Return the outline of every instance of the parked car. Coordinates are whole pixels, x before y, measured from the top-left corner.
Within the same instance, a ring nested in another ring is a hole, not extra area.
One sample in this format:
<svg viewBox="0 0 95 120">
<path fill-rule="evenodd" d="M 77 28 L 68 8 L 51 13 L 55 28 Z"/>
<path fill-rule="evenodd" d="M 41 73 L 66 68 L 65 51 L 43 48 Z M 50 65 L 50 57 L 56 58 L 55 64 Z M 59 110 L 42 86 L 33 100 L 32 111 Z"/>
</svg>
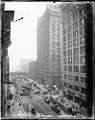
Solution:
<svg viewBox="0 0 95 120">
<path fill-rule="evenodd" d="M 57 104 L 53 104 L 51 105 L 52 109 L 53 110 L 57 113 L 59 114 L 61 111 L 58 105 Z"/>
<path fill-rule="evenodd" d="M 48 104 L 50 104 L 50 98 L 46 97 L 44 97 L 44 101 Z"/>
<path fill-rule="evenodd" d="M 35 94 L 40 94 L 40 91 L 36 91 L 36 92 L 33 93 Z"/>
<path fill-rule="evenodd" d="M 54 104 L 56 104 L 58 102 L 52 97 L 51 96 L 50 101 Z"/>
</svg>

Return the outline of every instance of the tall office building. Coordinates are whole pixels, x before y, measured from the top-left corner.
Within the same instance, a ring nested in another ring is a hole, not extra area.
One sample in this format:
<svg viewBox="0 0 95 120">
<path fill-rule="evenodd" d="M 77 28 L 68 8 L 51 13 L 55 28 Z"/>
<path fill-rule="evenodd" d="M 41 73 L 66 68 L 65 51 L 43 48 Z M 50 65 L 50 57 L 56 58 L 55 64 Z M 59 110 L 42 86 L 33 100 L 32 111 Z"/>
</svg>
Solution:
<svg viewBox="0 0 95 120">
<path fill-rule="evenodd" d="M 29 73 L 31 77 L 33 80 L 37 80 L 38 74 L 38 65 L 37 61 L 33 61 L 29 63 Z"/>
<path fill-rule="evenodd" d="M 90 71 L 90 67 L 92 67 L 91 58 L 92 52 L 92 48 L 91 49 L 89 45 L 92 47 L 92 41 L 93 43 L 92 36 L 93 36 L 92 33 L 90 35 L 90 31 L 92 31 L 92 22 L 93 24 L 92 17 L 92 9 L 91 4 L 87 3 L 82 4 L 74 3 L 66 3 L 68 4 L 63 4 L 60 6 L 62 13 L 62 30 L 63 34 L 62 35 L 63 39 L 62 46 L 63 44 L 62 51 L 62 80 L 64 83 L 64 94 L 67 99 L 71 100 L 71 105 L 74 105 L 74 107 L 81 110 L 80 108 L 82 107 L 86 109 L 89 109 L 89 107 L 92 103 L 88 101 L 91 100 L 92 100 L 89 95 L 89 92 L 92 96 L 92 89 L 90 92 L 89 87 L 91 90 L 92 79 L 90 73 L 92 74 Z M 87 102 L 89 102 L 88 104 L 87 106 Z M 90 64 L 91 62 L 91 66 Z"/>
<path fill-rule="evenodd" d="M 47 84 L 53 85 L 54 84 L 59 84 L 61 80 L 61 64 L 60 60 L 61 62 L 60 47 L 60 38 L 61 22 L 61 13 L 60 9 L 59 9 L 57 4 L 50 4 L 48 5 L 47 5 L 46 9 L 43 15 L 38 19 L 37 38 L 37 46 L 38 58 L 39 74 L 39 79 Z"/>
</svg>

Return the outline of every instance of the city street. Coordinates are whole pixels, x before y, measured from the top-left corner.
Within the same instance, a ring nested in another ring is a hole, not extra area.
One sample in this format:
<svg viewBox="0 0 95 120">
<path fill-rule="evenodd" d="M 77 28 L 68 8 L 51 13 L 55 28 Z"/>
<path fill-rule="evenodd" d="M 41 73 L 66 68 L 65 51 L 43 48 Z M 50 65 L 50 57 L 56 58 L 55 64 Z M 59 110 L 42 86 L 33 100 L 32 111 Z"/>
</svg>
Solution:
<svg viewBox="0 0 95 120">
<path fill-rule="evenodd" d="M 38 86 L 37 88 L 34 84 L 31 86 L 31 90 L 29 92 L 28 90 L 29 95 L 25 95 L 26 91 L 27 92 L 27 88 L 29 87 L 26 82 L 25 87 L 26 85 L 26 87 L 22 89 L 22 87 L 21 83 L 19 83 L 19 81 L 17 86 L 10 86 L 14 89 L 13 94 L 15 90 L 15 93 L 11 101 L 11 103 L 10 114 L 7 114 L 6 117 L 11 118 L 28 118 L 26 119 L 37 118 L 35 117 L 40 118 L 53 118 L 51 119 L 57 118 L 59 119 L 66 118 L 67 115 L 68 117 L 70 116 L 66 113 L 64 111 L 60 106 L 61 104 L 60 102 L 60 105 L 58 104 L 60 111 L 60 113 L 57 113 L 57 111 L 52 109 L 52 102 L 51 102 L 48 104 L 45 100 L 46 95 L 49 99 L 50 96 L 48 92 L 43 98 L 43 93 L 41 89 L 40 91 Z M 59 95 L 54 95 L 53 97 L 56 101 L 56 97 L 57 99 Z M 35 114 L 33 114 L 32 110 L 31 112 L 32 108 L 36 109 L 35 110 Z M 15 88 L 19 86 L 20 86 L 18 91 L 18 89 Z M 23 89 L 25 89 L 24 93 L 23 90 Z M 22 95 L 20 93 L 21 91 Z M 23 78 L 22 80 L 24 80 Z"/>
<path fill-rule="evenodd" d="M 1 34 L 0 36 L 1 40 L 0 44 L 1 44 L 1 73 L 1 118 L 21 118 L 32 119 L 36 117 L 38 118 L 58 118 L 58 119 L 76 117 L 81 118 L 88 117 L 92 117 L 93 113 L 93 71 L 93 56 L 93 34 L 88 34 L 93 32 L 93 2 L 89 3 L 84 3 L 72 2 L 68 3 L 62 2 L 44 2 L 33 2 L 25 4 L 22 1 L 21 4 L 4 2 L 0 6 L 0 10 L 3 12 L 0 15 L 2 19 L 1 20 L 2 25 L 1 28 Z"/>
<path fill-rule="evenodd" d="M 22 102 L 26 102 L 25 103 L 28 101 L 30 105 L 31 102 L 32 107 L 33 105 L 36 110 L 38 114 L 39 113 L 41 115 L 48 116 L 46 115 L 51 115 L 52 117 L 50 118 L 55 117 L 57 117 L 57 113 L 56 113 L 52 110 L 50 105 L 44 102 L 44 101 L 41 95 L 36 95 L 32 93 L 31 92 L 32 96 L 31 94 L 32 98 L 32 100 L 30 97 L 30 99 L 27 97 L 22 97 Z M 61 112 L 61 116 L 62 114 L 63 116 L 67 114 L 62 111 Z M 26 112 L 30 110 L 27 110 L 27 105 L 25 109 L 26 109 Z M 36 89 L 35 86 L 34 88 Z M 28 107 L 28 109 L 29 109 L 29 108 Z"/>
<path fill-rule="evenodd" d="M 19 87 L 20 85 L 19 90 L 14 87 L 16 86 L 12 86 L 13 89 L 15 90 L 15 93 L 11 101 L 10 115 L 9 113 L 5 115 L 7 116 L 5 117 L 12 118 L 37 118 L 35 117 L 40 118 L 56 118 L 59 116 L 57 115 L 62 115 L 62 116 L 66 115 L 66 113 L 60 109 L 61 113 L 60 111 L 60 114 L 59 114 L 52 110 L 52 108 L 50 104 L 48 104 L 45 102 L 43 97 L 42 96 L 42 91 L 39 92 L 41 92 L 40 94 L 36 94 L 37 91 L 39 91 L 39 89 L 33 85 L 30 92 L 29 91 L 30 95 L 29 96 L 23 95 L 24 96 L 20 95 L 20 90 L 22 93 L 22 88 L 20 84 L 22 83 L 18 84 Z M 36 113 L 33 116 L 33 113 L 31 111 L 32 108 L 34 108 Z M 14 91 L 12 91 L 13 92 L 14 94 Z"/>
</svg>

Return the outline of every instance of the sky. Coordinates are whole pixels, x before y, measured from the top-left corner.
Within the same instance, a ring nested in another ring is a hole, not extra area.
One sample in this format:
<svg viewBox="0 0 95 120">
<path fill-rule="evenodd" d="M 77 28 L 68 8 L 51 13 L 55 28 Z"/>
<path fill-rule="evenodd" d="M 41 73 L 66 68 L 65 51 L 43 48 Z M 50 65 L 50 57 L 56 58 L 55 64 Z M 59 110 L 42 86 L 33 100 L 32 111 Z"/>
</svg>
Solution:
<svg viewBox="0 0 95 120">
<path fill-rule="evenodd" d="M 6 2 L 5 7 L 6 10 L 15 10 L 15 13 L 14 20 L 16 20 L 22 17 L 25 18 L 21 20 L 14 23 L 15 22 L 11 22 L 11 39 L 12 43 L 8 50 L 8 53 L 10 57 L 10 71 L 14 70 L 18 70 L 20 69 L 19 67 L 20 63 L 20 59 L 23 58 L 35 60 L 37 59 L 37 18 L 41 16 L 42 16 L 43 12 L 45 11 L 46 5 L 48 3 L 44 2 Z"/>
</svg>

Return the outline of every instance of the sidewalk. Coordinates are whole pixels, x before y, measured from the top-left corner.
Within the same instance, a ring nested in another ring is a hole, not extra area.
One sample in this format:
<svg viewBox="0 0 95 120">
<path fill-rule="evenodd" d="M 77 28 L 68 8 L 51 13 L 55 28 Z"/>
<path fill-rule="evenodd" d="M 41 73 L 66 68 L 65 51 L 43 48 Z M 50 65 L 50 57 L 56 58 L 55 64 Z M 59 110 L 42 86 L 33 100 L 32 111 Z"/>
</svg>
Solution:
<svg viewBox="0 0 95 120">
<path fill-rule="evenodd" d="M 82 108 L 80 109 L 79 105 L 78 105 L 74 103 L 74 107 L 75 105 L 74 110 L 78 112 L 82 115 L 86 117 L 87 115 L 87 111 L 84 107 L 80 107 Z M 64 97 L 65 102 L 62 104 L 66 107 L 72 107 L 73 103 L 72 101 L 66 100 L 68 99 Z"/>
<path fill-rule="evenodd" d="M 25 112 L 22 106 L 23 105 L 19 106 L 19 102 L 15 102 L 14 104 L 15 105 L 11 107 L 11 118 L 21 118 L 22 117 L 21 114 L 25 114 Z"/>
</svg>

